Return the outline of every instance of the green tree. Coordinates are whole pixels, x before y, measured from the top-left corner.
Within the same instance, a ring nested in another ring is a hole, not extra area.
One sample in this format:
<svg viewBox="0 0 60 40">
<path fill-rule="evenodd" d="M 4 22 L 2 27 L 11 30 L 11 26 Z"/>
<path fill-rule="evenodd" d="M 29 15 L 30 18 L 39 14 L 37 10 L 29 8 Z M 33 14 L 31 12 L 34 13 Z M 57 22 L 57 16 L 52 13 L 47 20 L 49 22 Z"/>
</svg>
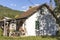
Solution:
<svg viewBox="0 0 60 40">
<path fill-rule="evenodd" d="M 56 6 L 54 10 L 57 20 L 57 22 L 60 26 L 60 0 L 54 0 L 55 4 L 55 5 Z"/>
<path fill-rule="evenodd" d="M 54 0 L 55 2 L 56 8 L 54 10 L 57 20 L 56 22 L 59 24 L 59 27 L 60 25 L 60 0 Z M 60 35 L 60 27 L 59 28 L 59 33 L 56 35 Z"/>
<path fill-rule="evenodd" d="M 55 1 L 56 9 L 55 7 L 55 12 L 60 13 L 60 0 L 53 0 Z"/>
</svg>

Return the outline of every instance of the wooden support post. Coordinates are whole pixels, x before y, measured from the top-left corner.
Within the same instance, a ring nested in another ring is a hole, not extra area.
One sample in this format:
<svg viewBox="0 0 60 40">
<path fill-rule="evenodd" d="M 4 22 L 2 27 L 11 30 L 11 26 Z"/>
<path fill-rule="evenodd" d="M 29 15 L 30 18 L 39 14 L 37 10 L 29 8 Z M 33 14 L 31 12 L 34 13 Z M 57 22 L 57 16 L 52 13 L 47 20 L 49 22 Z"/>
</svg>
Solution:
<svg viewBox="0 0 60 40">
<path fill-rule="evenodd" d="M 3 36 L 7 36 L 7 35 L 8 29 L 7 31 L 8 25 L 8 21 L 7 23 L 5 18 L 4 21 L 4 27 Z"/>
<path fill-rule="evenodd" d="M 7 36 L 6 31 L 6 27 L 5 22 L 6 24 L 6 19 L 4 19 L 4 29 L 3 36 Z"/>
</svg>

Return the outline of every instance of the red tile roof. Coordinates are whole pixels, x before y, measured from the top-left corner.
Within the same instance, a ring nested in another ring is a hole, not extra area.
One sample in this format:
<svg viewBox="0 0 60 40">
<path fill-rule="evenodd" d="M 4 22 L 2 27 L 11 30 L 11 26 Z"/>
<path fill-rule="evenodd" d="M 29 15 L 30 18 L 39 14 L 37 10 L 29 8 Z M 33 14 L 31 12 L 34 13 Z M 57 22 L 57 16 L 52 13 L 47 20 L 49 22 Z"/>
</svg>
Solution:
<svg viewBox="0 0 60 40">
<path fill-rule="evenodd" d="M 47 4 L 43 4 L 43 5 L 30 8 L 30 9 L 25 12 L 21 14 L 19 18 L 25 18 L 30 16 L 40 9 L 41 7 L 46 6 L 50 11 L 51 13 L 52 11 L 48 5 Z"/>
</svg>

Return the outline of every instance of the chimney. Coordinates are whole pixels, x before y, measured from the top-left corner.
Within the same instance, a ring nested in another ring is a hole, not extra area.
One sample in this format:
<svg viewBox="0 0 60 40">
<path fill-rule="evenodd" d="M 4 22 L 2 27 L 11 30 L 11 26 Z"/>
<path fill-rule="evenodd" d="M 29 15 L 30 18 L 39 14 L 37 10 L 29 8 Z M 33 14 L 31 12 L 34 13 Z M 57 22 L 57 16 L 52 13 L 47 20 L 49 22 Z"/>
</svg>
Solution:
<svg viewBox="0 0 60 40">
<path fill-rule="evenodd" d="M 31 8 L 33 8 L 33 6 L 29 6 L 29 10 Z"/>
</svg>

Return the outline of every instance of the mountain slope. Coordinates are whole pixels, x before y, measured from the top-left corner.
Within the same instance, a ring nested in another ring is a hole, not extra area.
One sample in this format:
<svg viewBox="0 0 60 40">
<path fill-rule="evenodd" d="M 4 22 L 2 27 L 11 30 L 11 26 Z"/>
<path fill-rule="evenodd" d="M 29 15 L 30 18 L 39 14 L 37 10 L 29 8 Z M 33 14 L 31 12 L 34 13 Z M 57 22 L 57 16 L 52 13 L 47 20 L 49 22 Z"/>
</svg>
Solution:
<svg viewBox="0 0 60 40">
<path fill-rule="evenodd" d="M 1 5 L 0 6 L 0 19 L 4 19 L 2 18 L 5 17 L 15 18 L 16 15 L 21 15 L 19 14 L 23 13 L 23 11 L 13 10 L 7 7 L 5 7 Z"/>
</svg>

